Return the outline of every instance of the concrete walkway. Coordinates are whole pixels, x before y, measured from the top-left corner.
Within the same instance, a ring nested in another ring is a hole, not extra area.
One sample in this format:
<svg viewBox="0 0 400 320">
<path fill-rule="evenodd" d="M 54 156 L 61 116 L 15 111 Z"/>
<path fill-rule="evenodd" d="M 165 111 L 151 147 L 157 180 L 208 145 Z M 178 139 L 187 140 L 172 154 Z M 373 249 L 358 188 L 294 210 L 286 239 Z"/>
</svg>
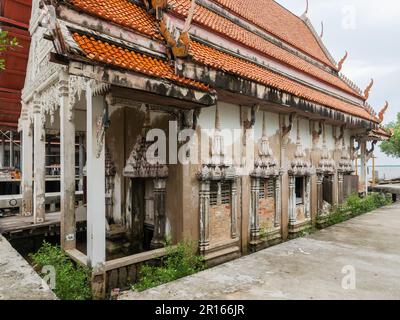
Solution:
<svg viewBox="0 0 400 320">
<path fill-rule="evenodd" d="M 41 278 L 33 269 L 24 258 L 15 251 L 5 238 L 0 235 L 0 300 L 52 300 L 57 299 L 55 295 L 47 285 L 43 282 Z"/>
<path fill-rule="evenodd" d="M 125 292 L 120 299 L 289 299 L 400 299 L 400 203 L 359 217 L 315 233 L 309 237 L 293 240 L 194 275 L 141 293 Z M 342 281 L 345 276 L 350 274 L 355 271 L 355 289 L 348 289 L 352 281 Z"/>
</svg>

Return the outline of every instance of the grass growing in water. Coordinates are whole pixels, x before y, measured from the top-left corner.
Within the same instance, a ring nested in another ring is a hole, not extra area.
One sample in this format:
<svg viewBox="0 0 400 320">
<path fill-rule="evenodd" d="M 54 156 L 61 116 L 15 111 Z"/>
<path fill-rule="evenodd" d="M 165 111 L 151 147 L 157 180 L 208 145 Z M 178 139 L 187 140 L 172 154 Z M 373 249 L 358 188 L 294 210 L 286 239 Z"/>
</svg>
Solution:
<svg viewBox="0 0 400 320">
<path fill-rule="evenodd" d="M 141 267 L 139 274 L 139 281 L 131 287 L 132 289 L 138 291 L 143 291 L 160 285 L 198 272 L 204 270 L 204 258 L 196 254 L 196 250 L 194 245 L 187 241 L 185 241 L 175 246 L 167 245 L 166 249 L 167 253 L 163 259 L 162 257 L 161 265 L 157 266 L 146 264 Z"/>
<path fill-rule="evenodd" d="M 88 300 L 92 297 L 90 281 L 90 269 L 76 264 L 69 258 L 59 246 L 52 245 L 44 241 L 42 246 L 36 253 L 29 255 L 34 264 L 34 267 L 40 274 L 43 267 L 48 266 L 54 267 L 56 277 L 55 278 L 55 288 L 52 289 L 60 300 Z"/>
</svg>

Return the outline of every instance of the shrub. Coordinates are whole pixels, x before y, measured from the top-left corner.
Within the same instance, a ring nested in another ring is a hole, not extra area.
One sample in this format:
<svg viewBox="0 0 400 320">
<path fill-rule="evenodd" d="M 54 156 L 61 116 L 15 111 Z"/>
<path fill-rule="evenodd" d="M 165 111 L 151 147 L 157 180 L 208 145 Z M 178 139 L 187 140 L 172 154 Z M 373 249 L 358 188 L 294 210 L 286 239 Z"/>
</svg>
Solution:
<svg viewBox="0 0 400 320">
<path fill-rule="evenodd" d="M 86 300 L 91 299 L 90 270 L 89 268 L 77 265 L 69 258 L 59 246 L 52 245 L 44 241 L 42 246 L 36 253 L 29 255 L 35 265 L 35 269 L 39 271 L 39 273 L 44 266 L 50 266 L 54 267 L 56 275 L 54 292 L 61 300 Z"/>
<path fill-rule="evenodd" d="M 141 267 L 139 274 L 139 281 L 131 287 L 132 289 L 138 291 L 143 291 L 160 285 L 198 272 L 204 269 L 203 257 L 196 255 L 195 252 L 194 245 L 189 242 L 185 241 L 175 246 L 166 245 L 167 254 L 161 261 L 161 265 L 157 266 L 146 264 Z"/>
<path fill-rule="evenodd" d="M 392 203 L 392 199 L 384 194 L 376 193 L 372 193 L 363 198 L 359 197 L 356 193 L 347 198 L 345 203 L 332 209 L 327 222 L 327 225 L 333 225 L 347 220 L 352 217 L 358 216 L 358 215 L 372 211 L 383 206 L 388 205 Z"/>
</svg>

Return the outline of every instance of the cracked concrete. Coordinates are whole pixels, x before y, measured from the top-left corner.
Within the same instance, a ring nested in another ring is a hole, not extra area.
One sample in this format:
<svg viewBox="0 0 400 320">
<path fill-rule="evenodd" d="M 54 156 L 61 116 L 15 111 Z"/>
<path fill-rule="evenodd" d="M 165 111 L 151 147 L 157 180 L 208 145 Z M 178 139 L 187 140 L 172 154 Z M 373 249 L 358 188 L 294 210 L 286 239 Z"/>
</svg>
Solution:
<svg viewBox="0 0 400 320">
<path fill-rule="evenodd" d="M 55 295 L 48 286 L 48 285 L 43 282 L 41 278 L 21 255 L 9 244 L 5 238 L 0 235 L 0 300 L 53 300 L 57 299 Z"/>
<path fill-rule="evenodd" d="M 361 216 L 318 232 L 304 238 L 296 239 L 205 271 L 141 293 L 129 291 L 123 293 L 119 299 L 155 299 L 159 300 L 178 299 L 336 299 L 400 299 L 400 203 Z M 342 289 L 342 281 L 346 274 L 342 273 L 343 268 L 355 267 L 356 289 Z"/>
</svg>

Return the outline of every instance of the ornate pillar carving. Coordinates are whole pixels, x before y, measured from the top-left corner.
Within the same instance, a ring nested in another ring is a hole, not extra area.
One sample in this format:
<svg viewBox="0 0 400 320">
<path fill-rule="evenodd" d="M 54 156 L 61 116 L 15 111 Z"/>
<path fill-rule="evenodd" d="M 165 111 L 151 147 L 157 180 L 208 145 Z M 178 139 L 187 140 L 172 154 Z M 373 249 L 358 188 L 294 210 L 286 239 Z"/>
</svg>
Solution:
<svg viewBox="0 0 400 320">
<path fill-rule="evenodd" d="M 342 172 L 338 172 L 338 200 L 339 204 L 342 204 L 344 201 L 344 173 Z"/>
<path fill-rule="evenodd" d="M 32 133 L 31 120 L 26 113 L 21 115 L 22 127 L 22 164 L 21 168 L 22 174 L 22 180 L 21 184 L 22 190 L 22 201 L 21 214 L 24 216 L 31 216 L 33 212 L 33 162 L 32 164 L 33 156 L 33 137 Z"/>
<path fill-rule="evenodd" d="M 317 214 L 320 215 L 322 214 L 323 204 L 323 184 L 324 176 L 322 173 L 318 173 L 317 176 Z"/>
<path fill-rule="evenodd" d="M 165 243 L 165 230 L 166 216 L 165 209 L 166 183 L 166 179 L 154 179 L 154 209 L 155 207 L 154 233 L 153 238 L 151 242 L 151 247 L 155 249 L 164 247 Z"/>
<path fill-rule="evenodd" d="M 61 237 L 61 247 L 65 250 L 75 249 L 76 245 L 76 232 L 75 209 L 75 151 L 75 134 L 74 111 L 74 107 L 70 98 L 70 78 L 66 71 L 61 71 L 60 74 L 59 86 L 60 112 L 60 145 L 61 167 L 61 200 L 60 204 L 61 214 L 61 225 L 60 229 Z"/>
<path fill-rule="evenodd" d="M 260 183 L 260 179 L 258 178 L 253 177 L 251 180 L 251 234 L 251 240 L 254 241 L 258 240 L 260 233 L 259 235 L 260 230 L 259 229 L 259 213 L 258 215 L 259 207 L 259 195 Z"/>
<path fill-rule="evenodd" d="M 275 217 L 274 226 L 277 228 L 281 226 L 281 191 L 282 175 L 282 171 L 279 176 L 276 177 L 275 182 Z"/>
<path fill-rule="evenodd" d="M 311 175 L 310 177 L 309 175 L 305 177 L 306 190 L 305 191 L 305 215 L 306 219 L 310 219 L 311 217 Z"/>
<path fill-rule="evenodd" d="M 209 217 L 210 195 L 210 181 L 201 181 L 200 188 L 200 237 L 199 244 L 200 252 L 204 253 L 207 249 L 209 245 L 210 228 L 209 221 Z"/>
<path fill-rule="evenodd" d="M 297 220 L 296 213 L 296 203 L 295 184 L 295 176 L 291 175 L 289 177 L 289 224 L 293 225 L 294 224 L 295 224 Z"/>
<path fill-rule="evenodd" d="M 236 179 L 232 181 L 231 186 L 231 203 L 232 201 L 231 210 L 231 235 L 232 239 L 234 239 L 238 238 L 237 225 L 237 181 Z"/>
<path fill-rule="evenodd" d="M 34 123 L 34 194 L 33 198 L 34 214 L 34 223 L 43 223 L 45 220 L 45 180 L 46 172 L 45 165 L 46 159 L 45 136 L 45 119 L 46 121 L 45 113 L 42 107 L 41 102 L 36 94 L 33 101 Z"/>
</svg>

